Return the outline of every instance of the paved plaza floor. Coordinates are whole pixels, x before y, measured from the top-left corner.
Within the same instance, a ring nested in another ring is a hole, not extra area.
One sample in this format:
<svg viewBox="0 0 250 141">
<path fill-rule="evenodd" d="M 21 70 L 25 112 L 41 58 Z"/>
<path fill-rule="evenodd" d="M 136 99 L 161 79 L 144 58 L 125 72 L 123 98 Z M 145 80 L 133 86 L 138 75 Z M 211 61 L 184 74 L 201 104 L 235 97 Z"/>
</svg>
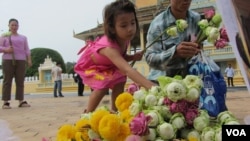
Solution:
<svg viewBox="0 0 250 141">
<path fill-rule="evenodd" d="M 0 109 L 0 118 L 8 123 L 9 127 L 13 132 L 14 136 L 18 137 L 22 141 L 42 141 L 43 136 L 53 141 L 55 141 L 57 130 L 61 125 L 66 124 L 73 124 L 79 119 L 82 112 L 87 103 L 88 96 L 79 97 L 75 94 L 70 93 L 68 94 L 64 94 L 65 97 L 61 98 L 56 98 L 52 97 L 52 94 L 29 94 L 25 95 L 26 100 L 32 105 L 28 108 L 18 108 L 18 102 L 13 100 L 11 102 L 12 109 Z M 228 89 L 227 98 L 226 102 L 229 109 L 240 121 L 244 125 L 244 118 L 250 114 L 250 93 L 244 88 L 242 89 L 232 88 Z M 111 97 L 107 95 L 103 100 L 107 100 Z M 100 104 L 107 104 L 105 101 Z"/>
</svg>

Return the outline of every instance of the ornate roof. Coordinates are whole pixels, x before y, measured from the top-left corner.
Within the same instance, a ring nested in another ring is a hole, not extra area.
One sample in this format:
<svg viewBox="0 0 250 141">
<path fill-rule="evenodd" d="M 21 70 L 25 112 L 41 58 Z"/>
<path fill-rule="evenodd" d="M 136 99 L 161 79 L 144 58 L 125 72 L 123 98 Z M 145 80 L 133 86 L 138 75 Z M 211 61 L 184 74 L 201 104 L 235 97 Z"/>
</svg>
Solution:
<svg viewBox="0 0 250 141">
<path fill-rule="evenodd" d="M 169 4 L 170 3 L 169 0 L 163 2 L 158 5 L 151 5 L 153 6 L 144 7 L 137 9 L 137 17 L 140 25 L 149 25 L 152 20 L 156 15 L 164 10 Z M 102 35 L 104 33 L 103 30 L 103 24 L 98 24 L 97 27 L 75 34 L 74 32 L 74 37 L 79 39 L 84 40 L 88 38 L 90 36 L 95 36 Z M 199 8 L 193 9 L 196 11 L 200 13 L 202 13 L 205 9 L 209 9 L 214 8 L 210 6 L 208 7 Z"/>
<path fill-rule="evenodd" d="M 154 5 L 137 9 L 137 17 L 140 25 L 149 24 L 152 20 L 156 14 L 165 9 L 169 3 L 169 1 L 164 1 L 166 2 L 163 2 L 159 5 Z M 102 35 L 103 33 L 103 24 L 98 24 L 97 27 L 90 29 L 73 35 L 75 36 L 73 37 L 83 40 L 89 37 L 89 36 L 93 36 Z"/>
</svg>

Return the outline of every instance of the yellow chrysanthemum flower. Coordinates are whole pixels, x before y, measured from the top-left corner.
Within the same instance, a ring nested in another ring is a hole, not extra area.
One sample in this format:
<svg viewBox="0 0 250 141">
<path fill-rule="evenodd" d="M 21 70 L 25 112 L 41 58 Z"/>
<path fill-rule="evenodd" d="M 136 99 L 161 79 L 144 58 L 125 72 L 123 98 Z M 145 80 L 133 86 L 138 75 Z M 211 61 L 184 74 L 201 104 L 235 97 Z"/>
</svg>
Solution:
<svg viewBox="0 0 250 141">
<path fill-rule="evenodd" d="M 119 114 L 123 122 L 128 123 L 132 120 L 133 117 L 128 109 L 126 109 Z"/>
<path fill-rule="evenodd" d="M 99 133 L 98 127 L 99 125 L 100 120 L 106 115 L 110 114 L 110 112 L 104 109 L 99 109 L 94 112 L 93 113 L 91 116 L 90 120 L 89 121 L 91 128 L 91 129 L 97 133 Z"/>
<path fill-rule="evenodd" d="M 75 138 L 75 136 L 76 130 L 74 126 L 69 124 L 64 124 L 66 125 L 61 126 L 58 131 L 56 140 L 59 141 L 67 141 Z"/>
<path fill-rule="evenodd" d="M 90 140 L 88 136 L 88 127 L 90 127 L 89 122 L 89 120 L 87 119 L 80 119 L 76 122 L 75 127 L 77 132 L 75 136 L 76 141 L 86 141 Z"/>
<path fill-rule="evenodd" d="M 87 119 L 79 119 L 75 124 L 76 130 L 81 132 L 85 129 L 83 128 L 87 129 L 86 128 L 89 124 L 89 120 Z"/>
<path fill-rule="evenodd" d="M 88 132 L 76 132 L 75 137 L 75 141 L 91 141 L 91 140 L 88 136 Z"/>
<path fill-rule="evenodd" d="M 131 135 L 130 128 L 129 129 L 129 124 L 127 123 L 122 123 L 120 127 L 120 129 L 121 133 L 120 131 L 117 137 L 116 141 L 125 141 L 126 138 L 130 135 Z"/>
<path fill-rule="evenodd" d="M 188 141 L 198 141 L 197 137 L 191 136 L 188 138 Z"/>
<path fill-rule="evenodd" d="M 118 110 L 119 111 L 121 112 L 125 110 L 126 109 L 128 109 L 130 105 L 131 105 L 133 101 L 133 97 L 130 93 L 126 92 L 125 92 L 121 94 L 116 98 L 115 104 Z"/>
<path fill-rule="evenodd" d="M 75 136 L 75 140 L 78 141 L 82 141 L 82 133 L 80 132 L 76 132 Z"/>
<path fill-rule="evenodd" d="M 103 116 L 104 117 L 100 120 L 99 127 L 99 132 L 102 138 L 106 139 L 104 140 L 113 141 L 117 141 L 117 138 L 120 131 L 124 132 L 120 129 L 121 123 L 121 119 L 118 115 L 114 114 L 110 114 Z"/>
</svg>

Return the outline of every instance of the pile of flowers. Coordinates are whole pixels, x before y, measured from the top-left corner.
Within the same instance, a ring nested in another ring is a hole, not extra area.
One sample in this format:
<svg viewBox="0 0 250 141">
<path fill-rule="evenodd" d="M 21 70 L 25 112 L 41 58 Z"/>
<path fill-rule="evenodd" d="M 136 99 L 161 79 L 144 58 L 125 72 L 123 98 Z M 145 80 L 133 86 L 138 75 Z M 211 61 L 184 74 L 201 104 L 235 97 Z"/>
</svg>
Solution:
<svg viewBox="0 0 250 141">
<path fill-rule="evenodd" d="M 198 76 L 188 75 L 184 78 L 177 76 L 173 78 L 164 76 L 158 78 L 160 85 L 152 87 L 149 91 L 142 88 L 132 94 L 125 92 L 119 95 L 116 100 L 115 103 L 118 109 L 118 113 L 113 113 L 105 106 L 97 108 L 93 113 L 82 114 L 80 119 L 74 125 L 68 124 L 62 125 L 59 129 L 57 135 L 57 141 L 167 141 L 165 140 L 174 141 L 180 140 L 185 141 L 221 141 L 221 129 L 223 124 L 241 124 L 230 111 L 225 111 L 219 114 L 216 120 L 211 120 L 207 112 L 207 111 L 199 109 L 199 96 L 202 85 L 202 81 Z"/>
</svg>

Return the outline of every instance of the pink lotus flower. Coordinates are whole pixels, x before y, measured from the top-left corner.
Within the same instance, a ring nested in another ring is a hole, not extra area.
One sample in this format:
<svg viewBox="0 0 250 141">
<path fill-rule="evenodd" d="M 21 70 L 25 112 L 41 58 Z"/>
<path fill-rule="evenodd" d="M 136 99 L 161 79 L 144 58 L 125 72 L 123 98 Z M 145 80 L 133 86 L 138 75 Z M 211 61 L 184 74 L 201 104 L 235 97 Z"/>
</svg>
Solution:
<svg viewBox="0 0 250 141">
<path fill-rule="evenodd" d="M 151 117 L 150 116 L 146 116 L 143 112 L 141 112 L 136 116 L 135 116 L 129 124 L 130 129 L 132 133 L 132 134 L 141 136 L 148 135 L 149 133 L 149 129 L 148 124 L 151 119 Z"/>
<path fill-rule="evenodd" d="M 225 39 L 221 38 L 217 40 L 216 41 L 214 44 L 217 49 L 224 48 L 227 44 L 228 46 L 228 43 Z"/>
<path fill-rule="evenodd" d="M 137 84 L 133 83 L 129 85 L 127 91 L 128 92 L 131 94 L 134 94 L 134 92 L 139 90 L 140 88 Z"/>
<path fill-rule="evenodd" d="M 43 138 L 42 137 L 42 141 L 49 141 L 49 139 Z"/>
<path fill-rule="evenodd" d="M 170 106 L 170 110 L 172 113 L 176 113 L 179 112 L 185 114 L 186 111 L 188 107 L 187 103 L 188 102 L 184 100 L 180 100 L 176 102 L 173 102 Z"/>
<path fill-rule="evenodd" d="M 163 103 L 168 106 L 169 106 L 174 102 L 169 99 L 170 98 L 165 97 Z"/>
<path fill-rule="evenodd" d="M 197 101 L 189 102 L 187 100 L 187 102 L 189 109 L 198 109 L 199 107 L 199 99 L 195 100 Z"/>
<path fill-rule="evenodd" d="M 224 27 L 220 29 L 220 38 L 224 39 L 226 42 L 229 42 L 229 40 L 226 29 Z"/>
<path fill-rule="evenodd" d="M 143 141 L 143 140 L 140 136 L 136 135 L 131 135 L 127 137 L 125 141 Z"/>
<path fill-rule="evenodd" d="M 195 109 L 188 109 L 185 115 L 185 119 L 188 125 L 193 125 L 193 121 L 198 115 L 198 109 L 197 108 Z"/>
<path fill-rule="evenodd" d="M 215 13 L 214 9 L 210 9 L 204 12 L 204 14 L 205 18 L 209 20 L 213 18 L 212 17 L 216 14 Z"/>
</svg>

